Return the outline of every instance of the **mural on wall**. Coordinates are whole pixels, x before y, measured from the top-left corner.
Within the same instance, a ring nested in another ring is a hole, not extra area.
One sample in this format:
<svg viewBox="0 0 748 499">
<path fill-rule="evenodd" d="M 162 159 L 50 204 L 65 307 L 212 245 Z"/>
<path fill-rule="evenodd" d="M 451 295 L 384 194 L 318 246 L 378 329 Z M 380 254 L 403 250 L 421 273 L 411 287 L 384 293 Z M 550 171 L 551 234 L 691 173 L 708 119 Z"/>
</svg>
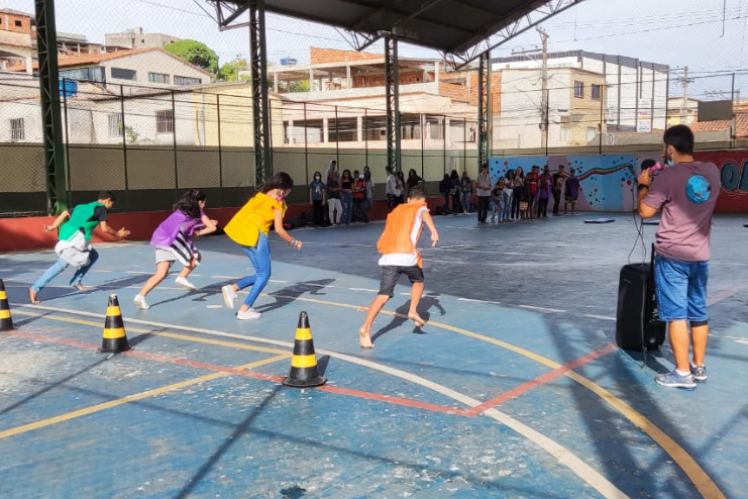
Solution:
<svg viewBox="0 0 748 499">
<path fill-rule="evenodd" d="M 568 177 L 569 171 L 573 168 L 581 183 L 577 209 L 581 211 L 633 211 L 636 200 L 636 178 L 642 163 L 649 160 L 653 164 L 659 157 L 659 152 L 649 154 L 636 154 L 589 156 L 544 156 L 501 158 L 493 158 L 490 163 L 490 173 L 494 179 L 506 175 L 507 171 L 522 167 L 526 174 L 534 164 L 542 168 L 548 163 L 551 173 L 556 173 L 560 166 L 564 166 L 564 172 Z"/>
<path fill-rule="evenodd" d="M 661 152 L 613 155 L 498 157 L 492 158 L 489 163 L 489 171 L 494 180 L 521 166 L 526 175 L 534 164 L 542 168 L 548 163 L 551 173 L 557 172 L 559 166 L 563 165 L 566 175 L 572 167 L 580 179 L 580 191 L 577 209 L 583 211 L 629 212 L 634 210 L 636 202 L 636 179 L 643 166 L 652 166 L 656 162 L 661 160 Z M 695 155 L 697 160 L 713 162 L 721 169 L 721 190 L 715 211 L 721 213 L 748 213 L 748 150 L 735 152 L 719 152 L 699 153 Z"/>
</svg>

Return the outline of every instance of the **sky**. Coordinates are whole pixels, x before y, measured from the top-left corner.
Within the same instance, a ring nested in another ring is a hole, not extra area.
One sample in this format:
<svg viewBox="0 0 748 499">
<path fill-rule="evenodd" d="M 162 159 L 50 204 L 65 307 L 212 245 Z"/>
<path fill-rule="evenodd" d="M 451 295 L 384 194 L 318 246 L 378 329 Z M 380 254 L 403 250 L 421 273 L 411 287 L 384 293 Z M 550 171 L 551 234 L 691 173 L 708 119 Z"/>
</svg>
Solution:
<svg viewBox="0 0 748 499">
<path fill-rule="evenodd" d="M 736 86 L 748 94 L 748 53 L 745 33 L 748 26 L 748 0 L 585 0 L 580 4 L 546 22 L 543 26 L 549 35 L 549 51 L 584 49 L 588 51 L 627 56 L 680 68 L 688 65 L 690 76 L 698 78 L 690 84 L 689 95 L 706 98 L 720 90 L 730 92 L 732 76 L 714 74 L 719 71 L 747 70 L 737 76 Z M 104 43 L 104 34 L 140 27 L 149 32 L 158 32 L 201 41 L 216 51 L 222 63 L 233 59 L 238 55 L 246 59 L 248 52 L 248 28 L 221 32 L 208 14 L 215 14 L 206 0 L 56 0 L 58 31 L 85 34 L 89 41 Z M 321 25 L 275 15 L 267 15 L 268 59 L 274 63 L 285 57 L 295 57 L 301 65 L 309 62 L 309 46 L 350 49 L 350 45 L 336 29 Z M 530 31 L 494 50 L 491 56 L 498 57 L 509 55 L 514 51 L 534 49 L 540 45 L 539 33 Z M 409 57 L 439 57 L 436 52 L 411 45 L 401 44 L 400 54 Z M 33 0 L 0 0 L 0 6 L 33 13 Z M 381 53 L 382 47 L 375 44 L 368 51 Z"/>
</svg>

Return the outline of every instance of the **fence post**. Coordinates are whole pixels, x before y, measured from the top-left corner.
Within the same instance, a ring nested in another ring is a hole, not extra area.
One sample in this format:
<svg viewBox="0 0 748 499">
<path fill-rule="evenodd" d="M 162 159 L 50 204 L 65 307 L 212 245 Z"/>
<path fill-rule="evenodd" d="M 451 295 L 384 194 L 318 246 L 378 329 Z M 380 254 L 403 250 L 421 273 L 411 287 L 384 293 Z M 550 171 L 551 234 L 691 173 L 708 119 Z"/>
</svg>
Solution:
<svg viewBox="0 0 748 499">
<path fill-rule="evenodd" d="M 606 86 L 601 84 L 600 89 L 601 94 L 600 95 L 600 112 L 599 135 L 599 154 L 602 155 L 603 151 L 603 128 L 604 110 L 604 106 L 605 94 Z M 652 99 L 654 103 L 654 92 L 653 90 Z M 652 119 L 654 123 L 654 113 L 652 113 Z M 654 69 L 653 71 L 653 79 L 654 77 Z"/>
<path fill-rule="evenodd" d="M 65 149 L 65 160 L 67 167 L 67 201 L 70 205 L 71 189 L 71 184 L 70 147 L 68 106 L 67 103 L 67 79 L 63 78 L 62 80 L 63 98 L 64 120 L 65 118 L 65 132 L 64 130 L 65 141 L 64 145 Z"/>
<path fill-rule="evenodd" d="M 365 113 L 364 118 L 363 128 L 365 147 L 365 165 L 369 167 L 368 158 L 368 136 L 367 132 L 368 114 L 368 108 L 364 108 Z"/>
<path fill-rule="evenodd" d="M 731 94 L 731 122 L 730 131 L 731 129 L 730 138 L 730 147 L 734 149 L 736 147 L 737 139 L 737 129 L 734 93 L 735 95 L 735 73 L 732 73 Z M 739 101 L 738 106 L 739 108 Z"/>
<path fill-rule="evenodd" d="M 178 194 L 179 190 L 178 173 L 178 159 L 177 146 L 176 123 L 176 115 L 175 96 L 175 92 L 172 88 L 171 93 L 172 115 L 173 144 L 174 168 L 175 190 Z"/>
<path fill-rule="evenodd" d="M 338 110 L 338 106 L 335 106 L 335 122 L 336 144 L 336 162 L 339 168 L 340 165 L 339 152 L 339 129 Z"/>
<path fill-rule="evenodd" d="M 445 115 L 442 119 L 443 127 L 443 173 L 446 174 L 447 170 L 447 120 Z"/>
<path fill-rule="evenodd" d="M 422 174 L 421 176 L 425 184 L 425 166 L 424 149 L 425 145 L 424 130 L 424 126 L 425 116 L 422 112 L 419 116 L 420 116 L 421 148 L 421 152 Z"/>
<path fill-rule="evenodd" d="M 128 193 L 129 191 L 128 162 L 127 143 L 127 132 L 125 114 L 125 103 L 123 85 L 120 85 L 120 96 L 121 118 L 121 129 L 123 142 L 123 162 L 124 170 L 125 192 Z"/>
<path fill-rule="evenodd" d="M 217 130 L 218 152 L 219 178 L 219 202 L 222 207 L 224 206 L 224 194 L 223 175 L 222 152 L 221 118 L 220 107 L 220 94 L 216 94 L 217 122 Z"/>
<path fill-rule="evenodd" d="M 466 123 L 466 118 L 463 118 L 463 170 L 466 170 L 467 163 L 466 154 L 467 132 Z"/>
<path fill-rule="evenodd" d="M 309 167 L 308 160 L 309 162 L 308 155 L 308 136 L 307 113 L 307 103 L 305 102 L 303 103 L 304 121 L 304 148 L 305 156 L 304 154 L 305 162 L 305 170 L 306 180 L 307 186 L 309 183 Z M 327 182 L 326 178 L 324 182 Z"/>
</svg>

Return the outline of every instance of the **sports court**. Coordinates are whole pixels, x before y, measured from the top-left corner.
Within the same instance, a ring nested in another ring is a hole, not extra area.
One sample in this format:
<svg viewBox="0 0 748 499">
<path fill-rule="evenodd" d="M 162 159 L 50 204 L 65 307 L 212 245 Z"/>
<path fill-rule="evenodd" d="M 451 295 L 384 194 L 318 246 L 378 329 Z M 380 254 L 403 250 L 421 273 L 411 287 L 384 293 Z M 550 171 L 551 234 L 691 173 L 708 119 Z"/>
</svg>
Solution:
<svg viewBox="0 0 748 499">
<path fill-rule="evenodd" d="M 81 293 L 66 287 L 68 272 L 43 291 L 41 306 L 29 306 L 26 288 L 55 258 L 50 251 L 4 255 L 2 270 L 17 331 L 0 335 L 2 358 L 0 394 L 0 497 L 20 498 L 56 497 L 242 498 L 485 497 L 540 498 L 599 497 L 714 498 L 743 496 L 748 410 L 745 403 L 748 330 L 745 314 L 748 272 L 742 262 L 743 218 L 724 216 L 715 217 L 709 297 L 712 332 L 707 353 L 710 380 L 691 392 L 658 387 L 652 377 L 672 368 L 672 353 L 667 345 L 644 356 L 615 348 L 615 318 L 618 272 L 629 256 L 636 233 L 633 217 L 618 214 L 612 224 L 590 225 L 579 215 L 516 224 L 476 226 L 475 216 L 435 216 L 442 243 L 435 249 L 423 248 L 426 290 L 420 309 L 428 325 L 418 328 L 404 318 L 410 289 L 404 277 L 374 326 L 374 350 L 359 349 L 357 332 L 380 281 L 375 244 L 383 223 L 292 231 L 305 247 L 298 253 L 272 235 L 273 279 L 258 302 L 261 320 L 240 322 L 222 305 L 220 286 L 250 272 L 246 258 L 229 239 L 221 235 L 197 241 L 205 259 L 191 278 L 201 289 L 190 293 L 173 286 L 173 276 L 150 295 L 151 310 L 138 312 L 131 300 L 152 269 L 153 250 L 145 243 L 100 244 L 101 259 L 88 278 L 89 292 Z M 320 369 L 329 380 L 325 387 L 302 390 L 284 387 L 280 382 L 288 373 L 298 317 L 308 312 Z M 117 293 L 132 351 L 114 356 L 99 353 L 108 293 Z M 655 227 L 644 226 L 648 245 Z M 640 244 L 629 258 L 642 260 Z"/>
</svg>

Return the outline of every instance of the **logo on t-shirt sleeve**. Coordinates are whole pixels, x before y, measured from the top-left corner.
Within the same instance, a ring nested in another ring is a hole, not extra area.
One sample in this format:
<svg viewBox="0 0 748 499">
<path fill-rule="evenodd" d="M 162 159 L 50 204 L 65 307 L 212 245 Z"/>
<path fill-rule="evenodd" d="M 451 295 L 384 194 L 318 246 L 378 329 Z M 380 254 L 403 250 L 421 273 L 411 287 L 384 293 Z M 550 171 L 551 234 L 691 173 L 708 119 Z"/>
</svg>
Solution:
<svg viewBox="0 0 748 499">
<path fill-rule="evenodd" d="M 707 201 L 711 195 L 711 184 L 704 176 L 698 175 L 694 175 L 687 181 L 686 192 L 687 196 L 690 201 L 696 204 L 701 204 Z"/>
</svg>

